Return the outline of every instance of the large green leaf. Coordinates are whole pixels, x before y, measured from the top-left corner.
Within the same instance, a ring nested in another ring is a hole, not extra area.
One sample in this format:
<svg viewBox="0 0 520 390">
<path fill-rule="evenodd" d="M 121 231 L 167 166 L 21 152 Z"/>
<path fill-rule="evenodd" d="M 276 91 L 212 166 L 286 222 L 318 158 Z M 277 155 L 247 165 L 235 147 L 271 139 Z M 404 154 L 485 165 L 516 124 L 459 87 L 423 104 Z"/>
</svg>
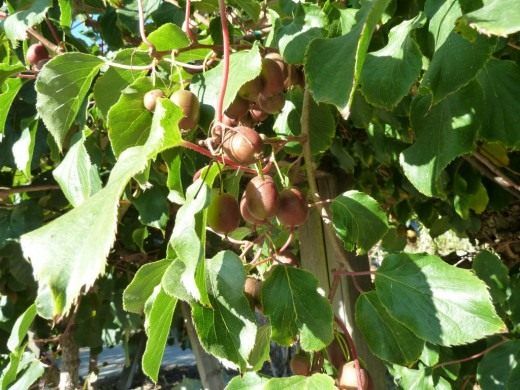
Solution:
<svg viewBox="0 0 520 390">
<path fill-rule="evenodd" d="M 413 100 L 410 119 L 412 127 L 416 134 L 416 140 L 414 144 L 402 152 L 400 156 L 400 162 L 408 179 L 422 193 L 428 196 L 439 195 L 438 180 L 441 174 L 451 161 L 457 157 L 473 150 L 476 136 L 481 124 L 480 117 L 482 106 L 481 91 L 477 83 L 471 83 L 466 87 L 448 97 L 432 107 L 431 103 L 432 99 L 431 95 L 419 96 Z"/>
<path fill-rule="evenodd" d="M 520 123 L 518 120 L 518 112 L 520 112 L 520 95 L 519 91 L 520 79 L 520 67 L 515 63 L 511 61 L 491 59 L 477 76 L 477 80 L 483 90 L 484 98 L 484 104 L 482 112 L 482 127 L 479 134 L 485 139 L 500 141 L 509 146 L 516 148 L 520 148 Z"/>
<path fill-rule="evenodd" d="M 36 278 L 39 284 L 39 299 L 43 304 L 43 298 L 53 300 L 38 308 L 39 314 L 46 318 L 60 316 L 67 313 L 83 288 L 88 289 L 105 269 L 106 258 L 114 240 L 117 226 L 117 211 L 121 194 L 131 178 L 146 167 L 149 159 L 154 158 L 161 150 L 178 145 L 181 140 L 178 128 L 178 122 L 182 114 L 178 108 L 167 99 L 161 99 L 156 108 L 151 132 L 145 145 L 128 149 L 120 157 L 113 169 L 106 186 L 74 209 L 40 228 L 21 237 L 21 244 L 25 256 L 31 260 Z"/>
<path fill-rule="evenodd" d="M 259 376 L 256 372 L 249 371 L 241 375 L 237 376 L 231 379 L 224 390 L 264 390 L 265 383 L 270 379 L 263 377 Z"/>
<path fill-rule="evenodd" d="M 414 18 L 404 21 L 392 29 L 389 34 L 389 41 L 385 47 L 377 51 L 367 54 L 360 81 L 361 90 L 367 101 L 374 105 L 381 106 L 390 109 L 397 105 L 400 100 L 409 93 L 410 88 L 420 75 L 422 61 L 422 55 L 418 45 L 410 34 L 413 30 L 422 26 L 425 20 L 424 15 L 420 14 Z"/>
<path fill-rule="evenodd" d="M 309 140 L 313 155 L 322 153 L 330 148 L 336 131 L 336 123 L 335 118 L 330 106 L 324 103 L 318 104 L 311 99 L 309 110 Z M 277 117 L 273 126 L 273 130 L 280 136 L 296 136 L 301 134 L 301 123 L 300 119 L 303 105 L 303 93 L 301 89 L 295 88 L 287 93 L 285 106 L 282 111 Z M 285 149 L 295 154 L 300 154 L 302 150 L 301 142 L 287 142 Z"/>
<path fill-rule="evenodd" d="M 172 23 L 165 23 L 155 30 L 148 35 L 148 39 L 154 46 L 157 51 L 169 51 L 182 48 L 189 46 L 190 42 L 188 38 L 185 34 L 180 27 Z"/>
<path fill-rule="evenodd" d="M 15 12 L 7 17 L 4 22 L 3 27 L 6 37 L 11 40 L 22 40 L 27 39 L 27 34 L 26 30 L 31 27 L 42 22 L 46 15 L 47 11 L 52 5 L 52 0 L 29 0 L 20 3 Z"/>
<path fill-rule="evenodd" d="M 301 347 L 307 351 L 317 351 L 327 346 L 333 340 L 333 314 L 330 304 L 327 299 L 320 295 L 317 290 L 318 282 L 312 274 L 304 270 L 289 266 L 275 265 L 267 276 L 262 288 L 262 305 L 264 309 L 264 314 L 270 319 L 272 327 L 272 339 L 281 345 L 290 345 L 299 337 Z"/>
<path fill-rule="evenodd" d="M 61 151 L 70 128 L 74 121 L 95 77 L 103 63 L 101 59 L 88 54 L 74 52 L 60 55 L 47 62 L 39 74 L 36 82 L 37 100 L 36 108 L 47 128 L 54 138 Z"/>
<path fill-rule="evenodd" d="M 104 117 L 107 117 L 109 109 L 118 101 L 122 91 L 134 81 L 140 77 L 145 75 L 147 71 L 142 71 L 132 70 L 115 67 L 109 67 L 104 74 L 97 79 L 93 89 L 96 106 L 101 112 Z M 120 64 L 138 66 L 147 65 L 151 61 L 149 55 L 145 52 L 132 49 L 123 49 L 116 54 L 113 61 Z"/>
<path fill-rule="evenodd" d="M 505 330 L 505 326 L 493 307 L 487 286 L 470 271 L 452 266 L 433 255 L 400 253 L 388 255 L 377 272 L 375 282 L 377 295 L 391 316 L 397 319 L 419 337 L 431 343 L 447 346 L 465 344 Z"/>
<path fill-rule="evenodd" d="M 245 50 L 232 54 L 230 58 L 229 80 L 227 85 L 223 108 L 226 109 L 234 100 L 241 86 L 247 82 L 257 77 L 261 71 L 261 58 L 258 47 L 259 46 L 255 45 L 249 50 Z M 215 107 L 221 86 L 223 70 L 223 64 L 221 63 L 216 67 L 202 74 L 195 76 L 190 88 L 204 105 Z"/>
<path fill-rule="evenodd" d="M 415 362 L 421 354 L 424 346 L 424 342 L 418 338 L 408 329 L 390 315 L 381 303 L 375 291 L 362 294 L 357 300 L 355 312 L 356 322 L 373 354 L 384 360 L 393 363 L 408 366 Z"/>
<path fill-rule="evenodd" d="M 447 1 L 429 0 L 425 6 L 425 13 L 429 13 L 429 8 L 437 8 L 433 13 L 433 15 L 427 15 L 430 17 L 430 21 L 428 25 L 428 28 L 432 42 L 431 49 L 434 51 L 441 47 L 448 38 L 454 29 L 456 20 L 463 14 L 458 0 L 445 0 Z"/>
<path fill-rule="evenodd" d="M 307 51 L 305 66 L 307 85 L 314 98 L 318 102 L 326 102 L 336 105 L 346 119 L 349 115 L 354 93 L 360 76 L 368 47 L 374 30 L 390 0 L 366 0 L 356 15 L 357 23 L 353 29 L 345 35 L 339 37 L 327 39 L 316 39 L 311 42 Z"/>
<path fill-rule="evenodd" d="M 192 305 L 192 314 L 195 327 L 202 345 L 208 352 L 220 358 L 235 364 L 243 370 L 250 366 L 249 359 L 254 348 L 257 331 L 254 314 L 249 305 L 248 301 L 243 292 L 245 280 L 245 273 L 242 263 L 236 254 L 230 251 L 222 251 L 209 260 L 207 266 L 207 283 L 211 307 L 205 307 L 196 303 Z"/>
<path fill-rule="evenodd" d="M 197 232 L 196 217 L 209 203 L 209 188 L 202 180 L 198 180 L 190 186 L 186 192 L 186 202 L 177 212 L 175 225 L 170 240 L 169 245 L 173 253 L 168 254 L 170 257 L 175 259 L 166 271 L 162 280 L 162 284 L 165 291 L 170 295 L 191 303 L 197 301 L 207 304 L 208 300 L 205 282 L 205 277 L 198 274 L 199 266 L 204 264 L 204 248 L 202 244 L 201 238 Z"/>
<path fill-rule="evenodd" d="M 273 378 L 268 381 L 263 388 L 265 390 L 333 390 L 338 388 L 335 385 L 334 380 L 331 376 L 324 374 L 319 373 L 309 376 L 301 376 L 297 375 L 284 378 Z"/>
<path fill-rule="evenodd" d="M 229 3 L 235 7 L 237 7 L 240 11 L 244 11 L 253 21 L 257 21 L 259 17 L 261 9 L 261 6 L 259 2 L 255 0 L 229 0 Z"/>
<path fill-rule="evenodd" d="M 510 286 L 509 270 L 508 269 L 498 256 L 495 255 L 488 251 L 481 251 L 475 258 L 472 263 L 472 267 L 478 277 L 484 281 L 488 285 L 493 301 L 500 304 L 504 304 L 507 298 L 507 290 Z"/>
<path fill-rule="evenodd" d="M 145 331 L 148 337 L 145 349 L 142 358 L 142 362 L 143 372 L 151 378 L 156 383 L 158 379 L 158 375 L 171 325 L 174 311 L 178 300 L 169 296 L 162 290 L 161 285 L 157 285 L 152 294 L 146 302 L 144 310 L 145 312 Z"/>
<path fill-rule="evenodd" d="M 37 314 L 36 310 L 36 306 L 32 304 L 18 317 L 13 326 L 8 340 L 7 341 L 7 346 L 10 351 L 13 352 L 22 345 L 24 339 Z"/>
<path fill-rule="evenodd" d="M 474 79 L 479 71 L 491 57 L 495 46 L 495 41 L 484 37 L 480 36 L 472 43 L 457 33 L 452 32 L 440 47 L 438 47 L 434 54 L 431 62 L 422 80 L 420 87 L 426 90 L 425 93 L 431 92 L 433 96 L 433 104 L 436 104 L 447 96 L 457 91 L 465 86 Z"/>
<path fill-rule="evenodd" d="M 102 185 L 97 169 L 91 162 L 88 153 L 84 144 L 84 138 L 81 138 L 70 148 L 62 162 L 54 169 L 53 176 L 58 183 L 68 201 L 75 207 L 78 206 L 91 196 L 101 189 Z"/>
<path fill-rule="evenodd" d="M 465 25 L 468 25 L 483 34 L 488 35 L 506 36 L 514 33 L 520 31 L 520 8 L 517 0 L 482 0 L 483 7 L 462 16 L 459 22 Z"/>
<path fill-rule="evenodd" d="M 125 289 L 123 293 L 123 308 L 127 311 L 139 314 L 143 312 L 147 300 L 152 294 L 155 288 L 161 281 L 161 279 L 171 260 L 165 259 L 145 264 L 137 271 L 132 280 Z"/>
<path fill-rule="evenodd" d="M 348 251 L 352 251 L 357 247 L 359 252 L 366 252 L 384 236 L 388 229 L 388 223 L 386 215 L 375 199 L 364 193 L 354 190 L 350 190 L 336 197 L 333 201 L 331 206 L 332 214 L 332 221 L 336 232 L 343 241 L 345 247 Z"/>
<path fill-rule="evenodd" d="M 108 113 L 108 135 L 115 155 L 118 156 L 127 148 L 144 144 L 148 136 L 152 120 L 152 113 L 145 108 L 143 102 L 144 94 L 154 88 L 151 79 L 147 77 L 141 77 L 123 90 L 116 104 L 111 107 Z"/>
<path fill-rule="evenodd" d="M 511 340 L 485 354 L 483 358 L 480 362 L 477 369 L 477 379 L 480 385 L 483 390 L 512 390 L 517 389 L 520 382 L 520 340 Z"/>
<path fill-rule="evenodd" d="M 9 111 L 14 100 L 19 91 L 24 84 L 24 80 L 17 78 L 12 78 L 6 80 L 4 84 L 0 84 L 0 141 L 2 138 L 2 136 L 5 130 L 5 125 Z"/>
</svg>

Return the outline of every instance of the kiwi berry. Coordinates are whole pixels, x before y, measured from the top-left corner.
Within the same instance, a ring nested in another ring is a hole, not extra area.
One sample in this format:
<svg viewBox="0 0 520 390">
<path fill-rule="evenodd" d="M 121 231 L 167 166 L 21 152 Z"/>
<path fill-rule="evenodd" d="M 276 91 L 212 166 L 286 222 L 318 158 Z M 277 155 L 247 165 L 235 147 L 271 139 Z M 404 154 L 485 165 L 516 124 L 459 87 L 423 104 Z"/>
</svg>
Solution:
<svg viewBox="0 0 520 390">
<path fill-rule="evenodd" d="M 47 59 L 49 58 L 49 54 L 45 46 L 41 43 L 35 43 L 28 47 L 28 49 L 26 55 L 27 62 L 31 65 L 36 65 L 42 60 Z"/>
<path fill-rule="evenodd" d="M 244 193 L 242 197 L 240 204 L 240 212 L 244 220 L 249 223 L 256 226 L 257 225 L 261 225 L 265 223 L 265 221 L 263 220 L 257 219 L 250 214 L 252 213 L 249 212 L 246 198 Z"/>
<path fill-rule="evenodd" d="M 256 78 L 247 82 L 239 89 L 238 94 L 241 98 L 252 102 L 256 101 L 258 94 L 262 91 L 263 87 L 263 81 L 261 77 L 256 77 Z"/>
<path fill-rule="evenodd" d="M 262 68 L 261 75 L 263 82 L 262 94 L 267 97 L 279 94 L 284 91 L 284 76 L 279 66 L 276 61 L 265 57 L 262 61 Z"/>
<path fill-rule="evenodd" d="M 245 193 L 248 210 L 253 217 L 260 220 L 265 220 L 275 215 L 278 207 L 278 193 L 273 178 L 268 175 L 257 176 L 250 180 L 246 187 Z"/>
<path fill-rule="evenodd" d="M 259 108 L 264 112 L 268 114 L 275 114 L 280 112 L 283 108 L 285 104 L 285 97 L 282 93 L 275 95 L 270 96 L 266 96 L 262 93 L 258 96 L 257 103 Z"/>
<path fill-rule="evenodd" d="M 344 364 L 341 368 L 338 375 L 338 385 L 339 389 L 344 390 L 358 390 L 358 381 L 354 361 L 349 362 Z M 372 389 L 372 385 L 371 380 L 366 370 L 360 367 L 361 375 L 361 382 L 360 387 L 364 390 L 368 390 Z"/>
<path fill-rule="evenodd" d="M 286 226 L 293 227 L 304 224 L 308 216 L 308 209 L 306 200 L 302 193 L 297 188 L 291 187 L 280 192 L 278 208 L 276 215 L 281 224 Z"/>
<path fill-rule="evenodd" d="M 239 126 L 231 130 L 227 131 L 222 142 L 222 147 L 226 155 L 231 159 L 241 165 L 248 165 L 253 163 L 259 159 L 263 146 L 263 142 L 259 134 L 251 128 L 244 126 Z"/>
<path fill-rule="evenodd" d="M 249 111 L 249 114 L 252 120 L 256 122 L 262 122 L 267 119 L 269 114 L 268 113 L 263 111 L 256 103 Z"/>
<path fill-rule="evenodd" d="M 252 276 L 248 276 L 245 281 L 244 290 L 245 294 L 252 306 L 260 306 L 261 302 L 261 294 L 262 282 L 258 279 Z"/>
<path fill-rule="evenodd" d="M 154 111 L 156 106 L 156 102 L 158 98 L 162 98 L 165 96 L 163 92 L 159 89 L 156 89 L 148 91 L 144 96 L 143 101 L 144 105 L 147 110 L 152 112 Z"/>
<path fill-rule="evenodd" d="M 239 96 L 238 95 L 225 111 L 225 115 L 226 115 L 230 118 L 237 120 L 239 120 L 245 115 L 246 115 L 249 109 L 250 102 L 244 99 Z"/>
<path fill-rule="evenodd" d="M 304 352 L 299 352 L 293 356 L 290 361 L 290 367 L 293 374 L 298 375 L 306 376 L 310 375 L 311 365 L 310 359 Z"/>
<path fill-rule="evenodd" d="M 297 258 L 293 253 L 288 250 L 275 254 L 275 260 L 278 262 L 283 264 L 297 267 L 299 263 L 299 262 Z"/>
<path fill-rule="evenodd" d="M 176 91 L 170 96 L 170 100 L 175 104 L 180 107 L 183 113 L 183 117 L 179 123 L 179 127 L 184 130 L 194 129 L 198 125 L 200 108 L 200 104 L 197 96 L 190 91 L 181 89 Z"/>
<path fill-rule="evenodd" d="M 285 80 L 288 76 L 288 66 L 284 61 L 282 56 L 278 53 L 274 52 L 270 52 L 265 55 L 264 58 L 267 59 L 275 61 L 276 63 L 279 67 L 281 71 L 284 78 Z"/>
<path fill-rule="evenodd" d="M 208 208 L 207 219 L 208 226 L 218 233 L 227 234 L 234 230 L 239 226 L 240 220 L 240 212 L 238 202 L 232 195 L 224 193 L 221 194 L 215 193 L 212 197 L 210 204 Z"/>
</svg>

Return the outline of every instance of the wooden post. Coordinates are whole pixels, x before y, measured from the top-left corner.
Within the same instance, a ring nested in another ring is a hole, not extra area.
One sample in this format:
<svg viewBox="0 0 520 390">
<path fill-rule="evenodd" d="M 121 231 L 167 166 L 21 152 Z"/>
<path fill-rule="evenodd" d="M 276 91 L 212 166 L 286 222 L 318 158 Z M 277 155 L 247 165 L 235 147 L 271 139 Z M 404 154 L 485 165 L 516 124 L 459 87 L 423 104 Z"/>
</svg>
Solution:
<svg viewBox="0 0 520 390">
<path fill-rule="evenodd" d="M 195 356 L 197 366 L 200 378 L 204 389 L 216 390 L 220 390 L 224 389 L 225 385 L 222 374 L 223 370 L 221 365 L 218 360 L 205 351 L 200 344 L 199 340 L 192 322 L 190 306 L 187 303 L 183 302 L 181 308 L 192 349 Z"/>
<path fill-rule="evenodd" d="M 336 254 L 336 248 L 342 248 L 342 244 L 338 245 L 333 245 L 324 230 L 332 227 L 324 224 L 317 209 L 313 208 L 310 213 L 308 221 L 299 229 L 301 260 L 303 268 L 313 273 L 319 281 L 319 285 L 328 293 L 332 283 L 332 270 L 341 268 L 341 262 L 337 259 L 344 256 Z M 360 358 L 366 365 L 374 384 L 375 389 L 386 389 L 386 369 L 382 362 L 370 352 L 360 332 L 355 324 L 354 316 L 355 303 L 359 293 L 354 287 L 351 280 L 343 276 L 333 302 L 334 313 L 343 320 L 352 336 Z M 322 199 L 334 198 L 339 193 L 336 180 L 332 175 L 320 173 L 317 177 L 318 188 Z M 369 270 L 368 256 L 357 256 L 352 253 L 344 253 L 347 257 L 352 268 L 356 271 L 364 271 Z M 357 277 L 358 285 L 367 292 L 371 287 L 371 281 L 369 276 Z"/>
</svg>

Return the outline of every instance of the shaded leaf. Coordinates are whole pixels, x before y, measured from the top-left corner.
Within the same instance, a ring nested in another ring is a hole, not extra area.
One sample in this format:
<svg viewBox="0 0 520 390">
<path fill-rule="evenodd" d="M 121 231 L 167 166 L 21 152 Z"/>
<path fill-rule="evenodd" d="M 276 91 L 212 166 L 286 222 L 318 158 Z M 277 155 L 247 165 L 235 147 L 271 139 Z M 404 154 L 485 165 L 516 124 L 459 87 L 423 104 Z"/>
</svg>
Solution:
<svg viewBox="0 0 520 390">
<path fill-rule="evenodd" d="M 378 297 L 391 316 L 397 319 L 419 337 L 431 343 L 446 346 L 466 344 L 495 333 L 505 330 L 505 325 L 495 311 L 486 285 L 470 271 L 449 265 L 436 256 L 431 255 L 402 253 L 387 255 L 376 275 L 375 284 Z"/>
<path fill-rule="evenodd" d="M 350 190 L 336 197 L 333 201 L 331 206 L 332 216 L 332 221 L 337 234 L 342 240 L 345 247 L 348 251 L 353 251 L 357 246 L 358 252 L 367 252 L 378 241 L 384 236 L 388 229 L 388 222 L 385 214 L 377 202 L 373 198 L 366 194 L 355 190 Z"/>
<path fill-rule="evenodd" d="M 36 82 L 37 100 L 36 108 L 47 128 L 54 138 L 59 149 L 63 147 L 68 133 L 90 88 L 91 83 L 104 62 L 100 59 L 88 54 L 73 52 L 60 55 L 47 62 L 39 74 Z"/>
<path fill-rule="evenodd" d="M 333 340 L 333 314 L 330 304 L 327 299 L 320 295 L 317 290 L 318 282 L 312 274 L 304 270 L 288 266 L 276 265 L 271 270 L 263 284 L 261 297 L 264 313 L 270 320 L 272 327 L 272 339 L 282 345 L 290 345 L 299 337 L 301 347 L 307 351 L 317 351 L 327 346 Z"/>
<path fill-rule="evenodd" d="M 356 15 L 357 24 L 348 34 L 339 37 L 326 39 L 315 39 L 309 45 L 306 56 L 305 68 L 307 85 L 314 98 L 318 102 L 324 102 L 334 104 L 341 112 L 344 118 L 348 118 L 354 94 L 362 69 L 368 47 L 372 34 L 390 0 L 370 0 L 363 3 L 362 7 Z"/>
<path fill-rule="evenodd" d="M 15 78 L 11 78 L 6 80 L 4 84 L 0 84 L 1 91 L 0 96 L 0 142 L 5 130 L 5 125 L 7 118 L 9 112 L 12 104 L 16 96 L 24 83 L 24 79 Z"/>
<path fill-rule="evenodd" d="M 22 345 L 24 339 L 37 314 L 36 310 L 36 306 L 32 304 L 17 318 L 13 326 L 8 340 L 7 341 L 7 346 L 10 351 L 13 352 Z"/>
<path fill-rule="evenodd" d="M 478 277 L 484 281 L 488 286 L 494 302 L 501 304 L 505 303 L 507 296 L 507 290 L 510 286 L 509 271 L 505 264 L 500 259 L 500 258 L 488 251 L 481 251 L 472 262 L 472 267 Z"/>
<path fill-rule="evenodd" d="M 405 366 L 409 366 L 417 360 L 421 354 L 425 342 L 419 339 L 407 328 L 389 314 L 381 303 L 375 291 L 372 291 L 361 295 L 357 298 L 355 313 L 356 323 L 363 334 L 372 353 L 383 360 Z"/>
<path fill-rule="evenodd" d="M 520 373 L 520 340 L 510 340 L 485 354 L 478 366 L 477 371 L 477 379 L 480 385 L 483 390 L 513 390 L 518 388 Z"/>
</svg>

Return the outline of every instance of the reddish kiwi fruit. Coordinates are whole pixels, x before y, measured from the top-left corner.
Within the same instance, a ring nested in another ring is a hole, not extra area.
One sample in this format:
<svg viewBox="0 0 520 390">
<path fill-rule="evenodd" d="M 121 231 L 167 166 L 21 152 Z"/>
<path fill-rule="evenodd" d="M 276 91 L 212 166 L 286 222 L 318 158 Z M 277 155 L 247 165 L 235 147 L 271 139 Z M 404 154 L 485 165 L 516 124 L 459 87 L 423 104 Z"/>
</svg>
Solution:
<svg viewBox="0 0 520 390">
<path fill-rule="evenodd" d="M 261 294 L 262 282 L 258 279 L 252 276 L 248 276 L 245 281 L 244 292 L 246 296 L 250 302 L 252 306 L 259 306 L 261 303 Z"/>
<path fill-rule="evenodd" d="M 47 59 L 49 58 L 49 54 L 46 48 L 43 44 L 39 43 L 35 43 L 28 47 L 26 56 L 27 62 L 31 65 L 36 65 L 42 60 Z"/>
<path fill-rule="evenodd" d="M 256 78 L 247 82 L 242 86 L 238 92 L 239 96 L 244 99 L 252 102 L 256 101 L 258 94 L 262 91 L 263 87 L 263 81 L 261 77 L 256 77 Z"/>
<path fill-rule="evenodd" d="M 274 52 L 270 52 L 263 57 L 266 59 L 274 60 L 279 67 L 281 71 L 284 78 L 285 80 L 288 76 L 288 66 L 284 61 L 282 56 L 278 53 Z"/>
<path fill-rule="evenodd" d="M 50 60 L 50 58 L 46 58 L 41 60 L 36 64 L 31 66 L 31 69 L 36 72 L 42 71 L 41 70 L 46 63 Z"/>
<path fill-rule="evenodd" d="M 308 215 L 308 210 L 307 203 L 304 196 L 298 189 L 293 187 L 293 188 L 284 189 L 279 195 L 279 200 L 278 209 L 276 215 L 281 224 L 289 227 L 300 226 L 306 222 Z"/>
<path fill-rule="evenodd" d="M 249 111 L 249 114 L 252 120 L 256 122 L 263 122 L 268 117 L 268 113 L 263 111 L 256 103 Z"/>
<path fill-rule="evenodd" d="M 275 215 L 278 207 L 278 193 L 273 178 L 268 175 L 257 176 L 250 180 L 246 187 L 245 193 L 248 210 L 253 217 L 260 220 L 265 220 Z"/>
<path fill-rule="evenodd" d="M 338 339 L 335 338 L 327 348 L 328 359 L 333 366 L 338 370 L 345 364 L 347 360 L 339 343 Z"/>
<path fill-rule="evenodd" d="M 265 57 L 262 61 L 262 69 L 261 76 L 263 81 L 263 85 L 262 94 L 267 97 L 279 94 L 283 92 L 284 88 L 284 76 L 279 66 L 276 61 Z"/>
<path fill-rule="evenodd" d="M 259 95 L 257 101 L 258 107 L 264 112 L 268 114 L 275 114 L 280 112 L 283 108 L 285 104 L 285 96 L 281 93 L 276 95 L 270 96 L 266 96 L 262 94 Z"/>
<path fill-rule="evenodd" d="M 197 96 L 190 91 L 181 89 L 176 91 L 170 96 L 170 100 L 175 104 L 181 108 L 184 115 L 179 123 L 179 127 L 184 130 L 194 129 L 197 126 L 199 119 L 200 104 Z"/>
<path fill-rule="evenodd" d="M 275 254 L 275 260 L 283 264 L 293 266 L 298 266 L 299 262 L 297 258 L 293 253 L 288 250 Z"/>
<path fill-rule="evenodd" d="M 236 120 L 240 120 L 244 115 L 246 115 L 249 109 L 250 102 L 244 99 L 239 96 L 238 95 L 235 99 L 229 106 L 225 111 L 225 115 L 229 116 L 228 117 Z"/>
<path fill-rule="evenodd" d="M 240 212 L 242 216 L 243 219 L 247 222 L 253 225 L 261 225 L 265 223 L 265 221 L 254 218 L 251 214 L 248 209 L 247 202 L 245 195 L 242 198 L 240 204 Z"/>
<path fill-rule="evenodd" d="M 165 96 L 163 92 L 159 89 L 155 89 L 149 91 L 145 94 L 143 99 L 143 103 L 145 107 L 148 111 L 154 111 L 156 106 L 156 102 L 158 98 L 162 98 Z"/>
<path fill-rule="evenodd" d="M 309 357 L 303 352 L 299 352 L 292 357 L 290 361 L 290 367 L 293 374 L 298 375 L 306 376 L 310 375 L 311 365 Z"/>
<path fill-rule="evenodd" d="M 228 130 L 225 135 L 222 143 L 222 147 L 226 155 L 235 162 L 241 165 L 248 165 L 253 163 L 258 160 L 263 148 L 263 142 L 259 134 L 251 128 L 243 126 L 239 126 L 232 130 Z"/>
<path fill-rule="evenodd" d="M 338 385 L 339 389 L 346 390 L 358 390 L 358 381 L 354 361 L 349 362 L 344 364 L 341 368 L 338 375 Z M 361 375 L 361 382 L 360 387 L 364 390 L 368 390 L 372 389 L 372 385 L 371 380 L 366 370 L 360 367 Z"/>
<path fill-rule="evenodd" d="M 219 195 L 215 193 L 208 208 L 207 219 L 208 226 L 209 226 L 215 231 L 219 233 L 226 234 L 234 230 L 239 226 L 240 220 L 240 212 L 238 202 L 232 195 L 224 193 Z"/>
</svg>

